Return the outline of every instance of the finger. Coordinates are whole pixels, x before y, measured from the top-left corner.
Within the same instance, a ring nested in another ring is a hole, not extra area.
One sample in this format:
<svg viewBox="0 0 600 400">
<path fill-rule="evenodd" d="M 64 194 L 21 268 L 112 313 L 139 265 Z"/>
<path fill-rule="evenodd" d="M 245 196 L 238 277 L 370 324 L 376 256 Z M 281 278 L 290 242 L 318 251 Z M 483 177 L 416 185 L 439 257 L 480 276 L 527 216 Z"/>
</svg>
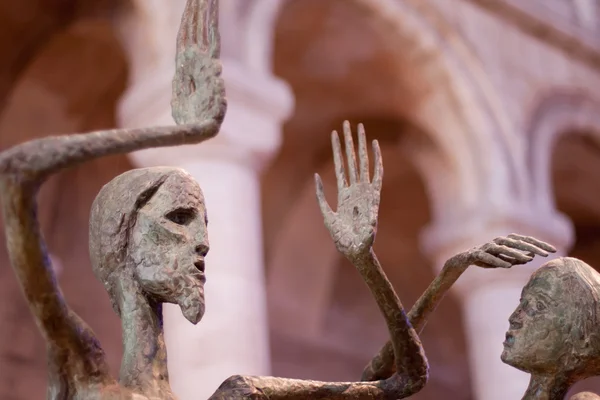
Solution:
<svg viewBox="0 0 600 400">
<path fill-rule="evenodd" d="M 219 0 L 209 0 L 208 9 L 207 16 L 208 14 L 208 21 L 205 21 L 205 25 L 207 25 L 207 33 L 206 46 L 208 50 L 210 57 L 214 59 L 218 59 L 220 55 L 221 45 L 220 41 L 219 24 Z"/>
<path fill-rule="evenodd" d="M 500 245 L 503 245 L 529 253 L 536 254 L 540 256 L 547 257 L 549 253 L 533 245 L 523 241 L 512 239 L 505 237 L 499 237 L 494 240 L 494 242 Z"/>
<path fill-rule="evenodd" d="M 511 268 L 512 264 L 490 254 L 480 250 L 480 251 L 475 252 L 474 257 L 475 261 L 474 264 L 485 268 Z"/>
<path fill-rule="evenodd" d="M 323 184 L 319 174 L 316 173 L 315 176 L 316 192 L 317 200 L 323 216 L 326 219 L 333 215 L 333 211 L 327 202 L 324 193 Z"/>
<path fill-rule="evenodd" d="M 557 250 L 555 247 L 545 242 L 539 240 L 530 236 L 525 236 L 513 233 L 507 236 L 508 238 L 518 240 L 532 244 L 535 246 L 544 250 L 551 253 L 555 253 Z"/>
<path fill-rule="evenodd" d="M 374 175 L 373 179 L 372 184 L 376 192 L 379 193 L 381 192 L 383 175 L 383 165 L 381 152 L 378 141 L 374 140 L 372 143 L 372 145 L 374 156 Z"/>
<path fill-rule="evenodd" d="M 198 35 L 200 27 L 200 18 L 203 13 L 202 7 L 206 8 L 206 0 L 187 0 L 184 10 L 177 38 L 177 48 L 181 50 L 193 47 L 199 46 Z"/>
<path fill-rule="evenodd" d="M 511 264 L 512 266 L 517 265 L 522 265 L 528 263 L 526 262 L 522 262 L 515 259 L 509 256 L 502 254 L 501 254 L 497 256 L 497 257 Z"/>
<path fill-rule="evenodd" d="M 366 137 L 365 129 L 363 124 L 358 124 L 358 141 L 359 157 L 360 177 L 360 181 L 365 183 L 369 183 L 369 161 L 367 148 Z"/>
<path fill-rule="evenodd" d="M 507 246 L 495 244 L 496 243 L 490 243 L 488 248 L 484 251 L 495 256 L 498 256 L 502 254 L 513 258 L 518 261 L 523 262 L 529 262 L 534 258 L 525 254 L 524 254 L 518 250 L 513 249 Z"/>
<path fill-rule="evenodd" d="M 352 136 L 352 133 L 349 121 L 344 121 L 343 126 L 343 130 L 344 134 L 346 155 L 348 164 L 348 171 L 349 181 L 350 185 L 357 183 L 357 167 L 356 158 Z"/>
<path fill-rule="evenodd" d="M 336 176 L 338 190 L 338 194 L 343 189 L 348 186 L 346 180 L 345 172 L 340 141 L 337 131 L 333 131 L 331 137 L 332 145 L 334 160 L 334 165 Z"/>
</svg>

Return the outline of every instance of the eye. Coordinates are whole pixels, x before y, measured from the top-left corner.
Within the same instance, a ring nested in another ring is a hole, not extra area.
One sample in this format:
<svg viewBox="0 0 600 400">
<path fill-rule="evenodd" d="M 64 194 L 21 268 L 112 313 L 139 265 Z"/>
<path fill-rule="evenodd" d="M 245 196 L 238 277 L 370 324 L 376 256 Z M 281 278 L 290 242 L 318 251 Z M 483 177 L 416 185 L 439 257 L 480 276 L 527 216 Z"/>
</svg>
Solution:
<svg viewBox="0 0 600 400">
<path fill-rule="evenodd" d="M 542 311 L 546 310 L 547 306 L 543 302 L 539 302 L 539 300 L 536 304 L 536 308 L 538 311 Z"/>
<path fill-rule="evenodd" d="M 176 224 L 181 225 L 187 225 L 195 218 L 196 214 L 195 210 L 191 209 L 185 209 L 177 209 L 170 212 L 165 215 L 165 218 Z"/>
</svg>

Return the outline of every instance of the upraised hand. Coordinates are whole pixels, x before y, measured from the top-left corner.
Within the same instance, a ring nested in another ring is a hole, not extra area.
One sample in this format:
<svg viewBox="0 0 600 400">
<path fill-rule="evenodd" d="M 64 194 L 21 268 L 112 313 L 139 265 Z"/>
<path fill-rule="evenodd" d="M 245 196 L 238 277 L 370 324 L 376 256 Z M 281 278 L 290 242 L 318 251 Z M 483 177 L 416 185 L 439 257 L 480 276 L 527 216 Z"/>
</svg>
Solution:
<svg viewBox="0 0 600 400">
<path fill-rule="evenodd" d="M 197 144 L 214 137 L 218 134 L 227 109 L 224 81 L 221 77 L 221 64 L 219 60 L 220 46 L 218 27 L 218 0 L 187 0 L 177 40 L 176 72 L 173 81 L 172 113 L 178 126 L 151 127 L 131 129 L 117 129 L 79 134 L 46 137 L 22 143 L 0 153 L 0 175 L 19 176 L 18 181 L 22 183 L 26 181 L 40 183 L 49 176 L 62 169 L 105 156 L 125 153 L 150 148 L 188 144 Z"/>
<path fill-rule="evenodd" d="M 358 147 L 359 159 L 357 164 L 350 123 L 345 120 L 343 127 L 349 182 L 346 178 L 344 163 L 339 137 L 337 131 L 332 132 L 331 136 L 338 192 L 338 204 L 336 213 L 332 210 L 325 198 L 322 181 L 319 175 L 315 173 L 317 199 L 324 218 L 325 225 L 329 231 L 338 250 L 351 260 L 361 256 L 370 251 L 375 238 L 383 174 L 382 157 L 378 142 L 374 140 L 372 144 L 374 156 L 374 175 L 371 183 L 369 173 L 369 163 L 365 130 L 362 124 L 358 124 Z"/>
<path fill-rule="evenodd" d="M 515 265 L 525 264 L 533 260 L 535 255 L 546 257 L 551 253 L 556 252 L 556 249 L 551 245 L 532 237 L 515 234 L 511 234 L 505 237 L 499 237 L 488 243 L 471 249 L 465 252 L 460 253 L 448 260 L 448 263 L 464 266 L 475 265 L 484 268 L 509 268 Z"/>
<path fill-rule="evenodd" d="M 222 122 L 226 109 L 224 81 L 221 77 L 222 67 L 219 57 L 220 53 L 220 37 L 218 27 L 219 11 L 218 0 L 188 0 L 186 5 L 177 39 L 176 73 L 173 82 L 172 115 L 178 125 L 192 124 L 212 119 Z"/>
</svg>

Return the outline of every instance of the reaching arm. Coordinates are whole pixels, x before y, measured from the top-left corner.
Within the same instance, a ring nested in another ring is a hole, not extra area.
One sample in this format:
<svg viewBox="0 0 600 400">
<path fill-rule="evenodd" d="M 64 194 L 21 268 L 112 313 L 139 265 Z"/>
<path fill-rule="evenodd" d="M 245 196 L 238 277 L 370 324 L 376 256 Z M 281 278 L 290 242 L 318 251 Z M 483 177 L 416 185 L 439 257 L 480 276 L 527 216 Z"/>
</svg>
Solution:
<svg viewBox="0 0 600 400">
<path fill-rule="evenodd" d="M 52 174 L 62 169 L 104 156 L 153 147 L 198 143 L 215 136 L 218 132 L 226 110 L 224 84 L 220 76 L 218 21 L 218 0 L 188 0 L 177 40 L 177 66 L 173 86 L 173 114 L 179 126 L 128 130 L 109 130 L 85 134 L 51 137 L 27 142 L 0 153 L 0 198 L 10 260 L 37 323 L 56 357 L 79 355 L 89 366 L 87 377 L 98 372 L 102 376 L 105 366 L 103 354 L 91 331 L 68 307 L 58 286 L 49 260 L 37 217 L 36 195 L 41 184 Z"/>
<path fill-rule="evenodd" d="M 179 126 L 144 128 L 128 130 L 123 129 L 107 130 L 96 132 L 43 138 L 18 145 L 0 154 L 0 174 L 18 177 L 19 181 L 42 182 L 45 178 L 61 169 L 105 156 L 126 153 L 147 148 L 199 143 L 213 137 L 218 133 L 226 111 L 226 104 L 224 83 L 221 77 L 221 65 L 218 58 L 220 46 L 218 30 L 218 0 L 188 0 L 187 2 L 177 40 L 176 74 L 173 80 L 173 92 L 172 109 L 174 118 Z"/>
<path fill-rule="evenodd" d="M 90 133 L 60 136 L 42 138 L 23 143 L 0 153 L 0 174 L 5 177 L 13 177 L 23 183 L 35 183 L 40 184 L 51 175 L 62 169 L 73 166 L 105 156 L 125 153 L 146 148 L 196 143 L 214 136 L 218 131 L 220 125 L 213 120 L 209 120 L 196 125 L 188 125 L 167 127 L 145 128 L 128 130 L 122 129 L 108 130 Z"/>
<path fill-rule="evenodd" d="M 53 361 L 62 360 L 61 368 L 51 368 L 51 373 L 66 377 L 80 374 L 98 382 L 107 382 L 111 380 L 103 352 L 91 329 L 74 313 L 69 309 L 57 284 L 37 219 L 36 193 L 38 188 L 36 184 L 20 182 L 18 178 L 13 176 L 2 176 L 0 180 L 0 197 L 6 237 L 10 261 L 38 326 L 45 338 Z M 66 362 L 78 359 L 79 363 Z M 48 366 L 53 367 L 52 363 Z"/>
<path fill-rule="evenodd" d="M 497 238 L 493 241 L 454 256 L 445 263 L 440 273 L 433 281 L 413 306 L 408 315 L 410 321 L 415 330 L 420 333 L 424 327 L 430 314 L 434 311 L 452 286 L 471 264 L 486 268 L 508 268 L 518 264 L 524 264 L 532 260 L 535 254 L 545 257 L 556 250 L 553 246 L 530 237 L 512 234 L 506 237 Z M 363 370 L 362 381 L 368 381 L 387 378 L 394 373 L 394 354 L 392 342 L 388 341 Z"/>
<path fill-rule="evenodd" d="M 342 400 L 382 400 L 406 398 L 418 392 L 425 386 L 428 376 L 428 364 L 420 341 L 417 334 L 411 326 L 399 300 L 390 283 L 386 277 L 373 251 L 370 252 L 359 260 L 353 260 L 354 265 L 360 272 L 375 298 L 386 320 L 391 337 L 397 361 L 396 370 L 401 372 L 392 374 L 388 379 L 368 382 L 325 382 L 269 377 L 233 376 L 224 382 L 209 400 L 231 400 L 242 399 L 271 400 L 300 400 L 313 399 Z"/>
<path fill-rule="evenodd" d="M 344 132 L 348 164 L 349 186 L 345 176 L 341 149 L 337 132 L 332 133 L 335 166 L 338 185 L 338 209 L 334 213 L 326 202 L 320 177 L 316 174 L 317 198 L 327 226 L 339 251 L 353 263 L 372 293 L 384 317 L 389 330 L 397 373 L 384 380 L 369 382 L 324 382 L 264 377 L 250 377 L 234 376 L 227 380 L 210 399 L 214 400 L 247 398 L 275 400 L 326 399 L 330 400 L 387 399 L 399 399 L 415 394 L 423 388 L 428 379 L 428 364 L 420 341 L 417 334 L 410 324 L 399 299 L 381 267 L 372 248 L 375 236 L 383 170 L 380 150 L 377 142 L 372 143 L 375 156 L 375 172 L 372 184 L 370 180 L 366 140 L 363 126 L 359 125 L 359 169 L 357 165 L 349 122 L 344 122 Z"/>
</svg>

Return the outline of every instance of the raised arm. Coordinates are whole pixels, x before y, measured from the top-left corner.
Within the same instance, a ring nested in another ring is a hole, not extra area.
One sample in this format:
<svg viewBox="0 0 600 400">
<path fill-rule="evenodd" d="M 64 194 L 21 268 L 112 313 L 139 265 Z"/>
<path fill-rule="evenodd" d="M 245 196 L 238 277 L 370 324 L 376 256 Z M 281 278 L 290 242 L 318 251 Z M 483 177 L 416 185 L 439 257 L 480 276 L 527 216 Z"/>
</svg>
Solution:
<svg viewBox="0 0 600 400">
<path fill-rule="evenodd" d="M 87 376 L 104 376 L 106 366 L 102 352 L 91 331 L 66 305 L 51 267 L 37 217 L 36 195 L 40 186 L 47 177 L 61 169 L 104 156 L 153 147 L 197 143 L 215 136 L 218 132 L 226 110 L 223 81 L 220 77 L 218 21 L 218 0 L 188 0 L 177 41 L 177 67 L 173 85 L 173 112 L 176 122 L 181 126 L 127 130 L 109 130 L 92 133 L 45 138 L 24 143 L 0 153 L 0 197 L 10 260 L 39 328 L 49 343 L 55 357 L 62 357 L 64 363 L 70 357 L 78 354 L 83 366 Z"/>
<path fill-rule="evenodd" d="M 375 237 L 383 173 L 381 154 L 377 141 L 372 142 L 375 159 L 375 171 L 372 183 L 369 177 L 369 165 L 364 128 L 359 124 L 359 164 L 357 165 L 350 125 L 344 122 L 344 134 L 348 166 L 349 184 L 346 179 L 343 157 L 337 132 L 333 132 L 332 140 L 338 189 L 338 208 L 335 213 L 326 202 L 320 177 L 316 175 L 317 198 L 325 220 L 325 225 L 330 232 L 338 250 L 348 258 L 358 270 L 374 297 L 384 317 L 389 330 L 395 355 L 397 373 L 387 379 L 371 382 L 324 382 L 264 377 L 251 377 L 235 376 L 228 379 L 211 398 L 212 400 L 225 399 L 250 399 L 287 400 L 326 399 L 330 400 L 387 399 L 405 398 L 420 391 L 427 382 L 428 364 L 419 338 L 410 324 L 399 299 L 382 269 L 372 248 Z"/>
<path fill-rule="evenodd" d="M 218 133 L 226 111 L 226 104 L 224 83 L 221 77 L 221 64 L 219 60 L 220 41 L 218 30 L 218 0 L 187 0 L 177 40 L 176 72 L 173 82 L 172 114 L 178 126 L 144 128 L 127 130 L 123 129 L 107 130 L 83 134 L 77 134 L 42 138 L 21 144 L 0 153 L 0 175 L 18 177 L 19 181 L 35 181 L 39 183 L 48 176 L 61 169 L 109 155 L 126 153 L 147 148 L 199 143 L 213 137 Z"/>
<path fill-rule="evenodd" d="M 433 281 L 413 306 L 408 315 L 410 321 L 416 331 L 420 333 L 424 327 L 430 314 L 435 310 L 450 288 L 467 269 L 471 264 L 484 268 L 509 268 L 515 265 L 524 264 L 533 260 L 534 255 L 545 257 L 550 253 L 556 252 L 555 247 L 531 237 L 512 234 L 505 237 L 499 237 L 490 242 L 458 254 L 447 260 L 440 273 Z M 392 375 L 395 369 L 394 352 L 392 343 L 388 341 L 363 370 L 362 381 L 368 381 L 387 378 Z"/>
</svg>

